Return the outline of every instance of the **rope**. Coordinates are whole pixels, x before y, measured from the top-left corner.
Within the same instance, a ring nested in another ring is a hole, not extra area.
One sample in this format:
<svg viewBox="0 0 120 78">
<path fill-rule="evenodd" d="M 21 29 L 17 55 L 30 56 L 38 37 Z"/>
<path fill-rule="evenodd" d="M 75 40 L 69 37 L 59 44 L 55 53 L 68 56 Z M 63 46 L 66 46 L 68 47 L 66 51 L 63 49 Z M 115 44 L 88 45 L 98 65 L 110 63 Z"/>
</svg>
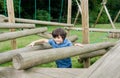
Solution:
<svg viewBox="0 0 120 78">
<path fill-rule="evenodd" d="M 63 4 L 64 0 L 62 0 L 61 3 L 61 7 L 59 19 L 59 22 L 61 22 L 62 15 L 63 9 Z"/>
</svg>

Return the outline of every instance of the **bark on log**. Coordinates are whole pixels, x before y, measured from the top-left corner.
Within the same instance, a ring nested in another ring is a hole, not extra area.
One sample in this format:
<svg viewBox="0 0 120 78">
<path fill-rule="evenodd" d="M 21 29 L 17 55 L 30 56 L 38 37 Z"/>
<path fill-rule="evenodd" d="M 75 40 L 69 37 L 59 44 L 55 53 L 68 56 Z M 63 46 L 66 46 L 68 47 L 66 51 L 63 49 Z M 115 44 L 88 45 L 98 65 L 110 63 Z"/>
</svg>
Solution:
<svg viewBox="0 0 120 78">
<path fill-rule="evenodd" d="M 29 52 L 39 50 L 48 49 L 52 48 L 49 44 L 45 43 L 47 44 L 36 45 L 38 46 L 33 46 L 32 48 L 27 46 L 27 47 L 22 48 L 9 51 L 5 52 L 1 52 L 0 55 L 0 64 L 8 62 L 12 60 L 12 57 L 19 53 L 25 52 Z M 73 42 L 77 40 L 79 38 L 77 36 L 73 35 L 74 36 L 70 36 L 66 38 Z"/>
<path fill-rule="evenodd" d="M 15 18 L 15 21 L 18 22 L 24 23 L 35 24 L 39 24 L 46 25 L 59 26 L 75 26 L 72 24 L 61 23 L 55 22 L 43 21 L 37 20 L 25 19 L 19 18 Z M 3 22 L 8 21 L 8 18 L 3 15 L 0 15 L 0 22 Z"/>
<path fill-rule="evenodd" d="M 5 29 L 10 28 L 35 28 L 35 24 L 29 24 L 17 23 L 0 23 L 0 28 L 4 29 L 3 28 Z"/>
<path fill-rule="evenodd" d="M 87 70 L 88 69 L 79 69 L 75 68 L 71 69 L 66 68 L 62 69 L 64 68 L 33 68 L 26 70 L 17 70 L 13 68 L 7 67 L 2 68 L 4 67 L 0 68 L 0 78 L 74 78 L 80 74 L 81 74 Z"/>
<path fill-rule="evenodd" d="M 45 27 L 41 27 L 43 28 L 39 28 L 26 30 L 21 31 L 11 32 L 0 34 L 0 42 L 3 41 L 9 40 L 17 38 L 26 36 L 39 33 L 47 31 L 47 28 Z"/>
<path fill-rule="evenodd" d="M 38 51 L 34 52 L 35 51 L 28 53 L 23 53 L 17 54 L 17 55 L 13 57 L 13 64 L 14 68 L 19 69 L 24 69 L 32 67 L 39 64 L 43 64 L 46 63 L 60 59 L 61 59 L 74 56 L 79 55 L 85 53 L 91 52 L 96 50 L 100 50 L 101 49 L 110 47 L 114 45 L 114 43 L 106 42 L 102 43 L 99 43 L 95 44 L 87 45 L 83 47 L 75 46 L 60 48 L 53 49 L 43 50 Z"/>
</svg>

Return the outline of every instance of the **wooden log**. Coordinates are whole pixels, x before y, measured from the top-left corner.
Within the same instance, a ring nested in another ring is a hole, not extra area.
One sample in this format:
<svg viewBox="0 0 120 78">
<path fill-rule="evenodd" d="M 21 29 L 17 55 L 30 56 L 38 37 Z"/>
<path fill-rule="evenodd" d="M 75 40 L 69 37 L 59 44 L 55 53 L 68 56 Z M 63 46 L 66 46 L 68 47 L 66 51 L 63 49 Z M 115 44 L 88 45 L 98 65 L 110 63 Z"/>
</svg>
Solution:
<svg viewBox="0 0 120 78">
<path fill-rule="evenodd" d="M 92 58 L 93 57 L 102 55 L 106 53 L 107 51 L 104 49 L 96 51 L 93 52 L 80 55 L 80 58 L 84 59 L 85 58 Z"/>
<path fill-rule="evenodd" d="M 117 33 L 109 33 L 108 38 L 120 38 L 120 33 L 116 32 Z"/>
<path fill-rule="evenodd" d="M 119 78 L 120 76 L 120 62 L 118 62 L 120 59 L 120 51 L 119 53 L 120 47 L 120 43 L 118 44 L 110 50 L 101 58 L 95 63 L 90 67 L 88 71 L 87 70 L 85 75 L 85 73 L 80 77 L 83 78 Z"/>
<path fill-rule="evenodd" d="M 43 33 L 36 34 L 44 38 L 48 38 L 46 39 L 52 38 L 52 35 L 51 34 L 47 32 L 43 32 Z"/>
<path fill-rule="evenodd" d="M 65 68 L 33 68 L 26 70 L 17 70 L 13 68 L 9 67 L 1 67 L 0 70 L 0 78 L 74 78 L 79 75 L 88 70 L 86 69 L 79 69 L 75 68 L 71 69 Z"/>
<path fill-rule="evenodd" d="M 8 28 L 35 28 L 35 24 L 29 24 L 17 23 L 0 23 L 0 28 L 5 28 L 3 29 Z"/>
<path fill-rule="evenodd" d="M 0 53 L 0 64 L 8 62 L 12 60 L 12 57 L 19 53 L 25 52 L 29 52 L 39 50 L 48 49 L 53 48 L 48 44 L 40 44 L 42 45 L 37 45 L 32 47 L 32 48 L 27 46 L 27 47 L 17 49 L 9 51 L 3 52 Z M 72 36 L 67 37 L 69 40 L 73 42 L 77 40 L 78 38 L 78 37 L 74 35 Z"/>
<path fill-rule="evenodd" d="M 44 21 L 36 20 L 24 19 L 16 18 L 15 21 L 18 22 L 26 23 L 35 24 L 39 24 L 46 25 L 59 26 L 75 26 L 72 24 L 60 23 L 54 22 Z"/>
<path fill-rule="evenodd" d="M 118 29 L 101 29 L 93 28 L 89 28 L 89 31 L 96 32 L 120 32 L 120 30 Z M 82 31 L 84 29 L 80 28 L 70 27 L 71 28 L 65 27 L 65 29 L 72 30 Z"/>
<path fill-rule="evenodd" d="M 100 56 L 105 54 L 106 53 L 108 52 L 104 49 L 101 50 L 96 51 L 89 53 L 82 54 L 78 57 L 81 57 L 77 60 L 80 62 L 84 61 L 83 60 L 83 59 L 90 58 L 97 56 Z"/>
<path fill-rule="evenodd" d="M 41 28 L 39 28 L 26 30 L 14 32 L 11 32 L 0 34 L 0 42 L 3 41 L 9 40 L 17 38 L 26 36 L 39 33 L 44 32 L 48 29 L 45 27 Z"/>
<path fill-rule="evenodd" d="M 6 16 L 0 14 L 0 23 L 4 23 L 5 21 Z"/>
<path fill-rule="evenodd" d="M 120 9 L 119 11 L 115 17 L 114 22 L 113 20 L 114 24 L 118 18 L 120 14 Z"/>
<path fill-rule="evenodd" d="M 65 58 L 74 56 L 79 55 L 85 53 L 91 52 L 97 50 L 99 50 L 105 48 L 110 47 L 114 45 L 114 43 L 106 42 L 102 43 L 99 43 L 95 44 L 87 45 L 83 47 L 75 46 L 60 48 L 53 49 L 43 50 L 38 51 L 34 52 L 35 51 L 28 53 L 23 53 L 17 54 L 17 55 L 13 57 L 13 64 L 14 68 L 19 69 L 24 69 L 32 67 L 39 64 L 42 64 L 54 61 L 56 60 Z"/>
<path fill-rule="evenodd" d="M 25 19 L 19 18 L 15 18 L 15 21 L 18 22 L 24 23 L 35 24 L 47 25 L 58 26 L 70 26 L 70 27 L 75 25 L 71 24 L 61 23 L 55 22 L 43 21 L 37 20 Z M 8 18 L 2 15 L 0 15 L 1 21 L 1 22 L 6 21 L 8 21 Z"/>
</svg>

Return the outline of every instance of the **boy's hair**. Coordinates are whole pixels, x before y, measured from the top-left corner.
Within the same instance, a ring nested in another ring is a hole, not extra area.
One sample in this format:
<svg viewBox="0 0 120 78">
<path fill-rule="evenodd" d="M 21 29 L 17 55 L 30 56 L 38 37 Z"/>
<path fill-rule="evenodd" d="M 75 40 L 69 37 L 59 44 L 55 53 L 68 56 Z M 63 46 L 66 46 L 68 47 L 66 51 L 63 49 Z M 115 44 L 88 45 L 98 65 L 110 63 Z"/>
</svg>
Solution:
<svg viewBox="0 0 120 78">
<path fill-rule="evenodd" d="M 59 36 L 61 36 L 63 40 L 65 39 L 67 34 L 65 30 L 61 28 L 58 28 L 54 30 L 53 29 L 52 34 L 53 38 L 55 38 Z"/>
</svg>

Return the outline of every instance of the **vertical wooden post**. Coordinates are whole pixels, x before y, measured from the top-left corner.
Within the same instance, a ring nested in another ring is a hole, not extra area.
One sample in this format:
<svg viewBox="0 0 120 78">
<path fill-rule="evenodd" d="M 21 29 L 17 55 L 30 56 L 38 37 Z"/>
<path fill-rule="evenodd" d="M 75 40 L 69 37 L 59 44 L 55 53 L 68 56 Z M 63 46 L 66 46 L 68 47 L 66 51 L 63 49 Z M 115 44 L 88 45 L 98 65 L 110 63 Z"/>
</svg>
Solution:
<svg viewBox="0 0 120 78">
<path fill-rule="evenodd" d="M 70 24 L 71 24 L 71 14 L 72 10 L 71 12 L 72 8 L 72 0 L 68 0 L 68 11 L 67 16 L 68 14 L 67 19 L 67 23 Z"/>
<path fill-rule="evenodd" d="M 15 23 L 14 10 L 13 0 L 7 0 L 7 7 L 8 15 L 8 19 L 9 23 Z M 16 49 L 16 40 L 14 39 L 11 41 L 12 49 Z M 15 29 L 10 29 L 11 32 L 15 31 Z"/>
<path fill-rule="evenodd" d="M 68 7 L 67 20 L 67 24 L 71 24 L 71 14 L 72 10 L 71 12 L 72 8 L 72 0 L 68 0 Z M 68 30 L 68 35 L 70 35 L 70 30 Z"/>
<path fill-rule="evenodd" d="M 89 42 L 89 17 L 88 4 L 88 0 L 81 0 L 82 16 L 82 29 L 83 29 L 82 33 L 83 37 L 82 42 L 84 44 L 88 44 Z M 85 59 L 84 62 L 84 67 L 88 67 L 90 64 L 89 58 L 87 59 Z"/>
</svg>

